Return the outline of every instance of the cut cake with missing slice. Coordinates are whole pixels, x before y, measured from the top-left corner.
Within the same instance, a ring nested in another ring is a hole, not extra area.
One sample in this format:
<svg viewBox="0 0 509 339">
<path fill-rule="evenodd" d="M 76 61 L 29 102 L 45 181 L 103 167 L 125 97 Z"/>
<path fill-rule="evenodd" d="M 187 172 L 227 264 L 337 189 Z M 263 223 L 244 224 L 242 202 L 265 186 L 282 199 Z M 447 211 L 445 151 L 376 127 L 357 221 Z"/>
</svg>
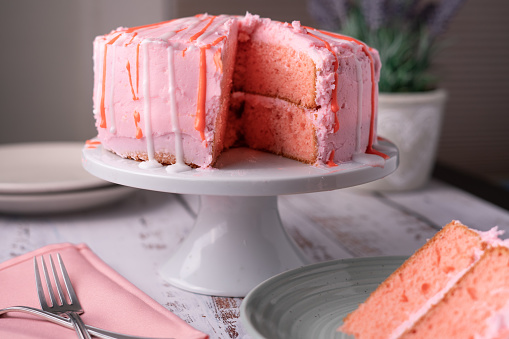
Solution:
<svg viewBox="0 0 509 339">
<path fill-rule="evenodd" d="M 169 171 L 183 171 L 195 167 L 213 167 L 221 152 L 242 141 L 249 147 L 278 154 L 310 164 L 334 166 L 339 163 L 352 160 L 373 165 L 388 157 L 375 149 L 377 138 L 376 131 L 378 84 L 381 65 L 378 52 L 359 41 L 345 36 L 301 26 L 300 22 L 282 23 L 247 13 L 243 16 L 205 14 L 137 27 L 119 28 L 108 34 L 97 37 L 94 42 L 94 113 L 99 140 L 104 148 L 122 157 L 143 161 L 140 166 L 147 168 L 169 165 Z M 232 117 L 230 113 L 232 104 L 236 115 Z M 232 102 L 233 96 L 242 102 Z"/>
</svg>

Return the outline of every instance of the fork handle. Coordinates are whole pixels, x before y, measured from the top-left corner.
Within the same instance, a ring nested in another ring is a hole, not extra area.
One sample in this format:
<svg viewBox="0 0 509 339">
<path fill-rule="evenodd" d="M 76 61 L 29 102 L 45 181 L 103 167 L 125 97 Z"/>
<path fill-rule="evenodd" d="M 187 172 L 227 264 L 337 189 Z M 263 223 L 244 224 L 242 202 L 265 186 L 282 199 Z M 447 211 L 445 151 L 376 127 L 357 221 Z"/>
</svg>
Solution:
<svg viewBox="0 0 509 339">
<path fill-rule="evenodd" d="M 70 323 L 69 319 L 35 308 L 23 306 L 12 306 L 0 310 L 0 316 L 6 313 L 13 312 L 18 312 L 31 314 L 45 319 L 58 325 L 72 329 L 73 325 Z M 109 331 L 88 325 L 85 325 L 89 333 L 96 337 L 104 339 L 165 339 L 163 338 L 154 338 L 135 336 L 127 335 Z M 172 338 L 166 338 L 169 339 L 174 339 Z"/>
<path fill-rule="evenodd" d="M 86 328 L 84 323 L 78 313 L 74 312 L 66 312 L 70 320 L 74 327 L 77 334 L 80 339 L 91 339 L 91 337 Z"/>
</svg>

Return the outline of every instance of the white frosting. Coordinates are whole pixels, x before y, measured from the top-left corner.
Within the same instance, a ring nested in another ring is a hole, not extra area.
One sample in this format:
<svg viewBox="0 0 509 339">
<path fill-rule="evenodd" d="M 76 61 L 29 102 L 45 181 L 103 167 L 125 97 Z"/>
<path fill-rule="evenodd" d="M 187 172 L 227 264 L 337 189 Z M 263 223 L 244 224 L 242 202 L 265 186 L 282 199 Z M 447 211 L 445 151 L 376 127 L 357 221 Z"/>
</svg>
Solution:
<svg viewBox="0 0 509 339">
<path fill-rule="evenodd" d="M 184 163 L 176 163 L 166 167 L 166 171 L 169 173 L 178 173 L 188 171 L 192 169 L 192 168 Z"/>
<path fill-rule="evenodd" d="M 217 31 L 217 29 L 221 26 L 227 21 L 230 19 L 227 17 L 217 17 L 215 20 L 214 24 L 209 27 L 205 32 L 196 39 L 196 42 L 199 44 L 209 36 Z"/>
<path fill-rule="evenodd" d="M 152 130 L 151 127 L 151 107 L 150 92 L 149 65 L 149 61 L 148 44 L 151 40 L 144 40 L 141 45 L 143 54 L 143 69 L 144 73 L 142 85 L 144 98 L 144 113 L 145 133 L 147 148 L 148 161 L 140 163 L 139 167 L 144 169 L 161 167 L 162 165 L 155 160 L 155 159 Z"/>
<path fill-rule="evenodd" d="M 186 171 L 191 169 L 191 167 L 187 166 L 184 161 L 184 153 L 182 143 L 182 135 L 180 127 L 179 122 L 176 99 L 175 92 L 175 74 L 173 58 L 174 50 L 172 46 L 168 46 L 167 50 L 168 52 L 169 87 L 170 105 L 171 120 L 172 124 L 173 132 L 175 135 L 175 152 L 176 160 L 175 164 L 168 166 L 166 170 L 173 173 L 178 172 Z"/>
<path fill-rule="evenodd" d="M 175 30 L 169 31 L 161 36 L 160 38 L 164 41 L 166 41 L 175 35 L 180 29 L 184 28 L 186 24 L 193 23 L 195 26 L 198 22 L 199 24 L 199 19 L 195 17 L 191 17 L 187 18 L 182 18 L 175 20 L 174 24 L 179 24 Z"/>
<path fill-rule="evenodd" d="M 193 29 L 201 23 L 201 20 L 197 18 L 193 18 L 195 19 L 194 23 L 193 21 L 190 22 L 193 22 L 191 25 L 190 24 L 186 30 L 188 32 L 192 31 Z"/>
<path fill-rule="evenodd" d="M 172 130 L 175 135 L 175 153 L 176 161 L 174 165 L 169 165 L 166 169 L 168 173 L 176 173 L 191 170 L 190 166 L 186 165 L 184 160 L 183 139 L 181 130 L 179 124 L 178 112 L 175 92 L 176 88 L 175 82 L 174 57 L 174 48 L 169 44 L 167 48 L 168 60 L 168 80 L 169 84 L 168 91 L 170 99 L 170 113 L 172 126 Z M 148 161 L 140 163 L 139 167 L 145 169 L 163 166 L 154 159 L 154 149 L 151 125 L 151 118 L 150 96 L 149 61 L 148 44 L 155 41 L 146 38 L 142 43 L 144 75 L 143 81 L 144 103 L 144 113 L 145 131 L 147 146 Z M 159 39 L 166 41 L 177 34 L 178 31 L 184 28 L 189 32 L 201 23 L 204 19 L 200 19 L 196 17 L 192 17 L 176 20 L 179 24 L 171 31 L 165 33 Z M 197 38 L 195 44 L 189 47 L 194 48 L 227 21 L 229 17 L 222 17 L 205 32 Z"/>
<path fill-rule="evenodd" d="M 110 132 L 113 134 L 117 133 L 116 132 L 115 118 L 114 111 L 114 104 L 113 106 L 114 100 L 114 85 L 110 86 L 110 96 L 109 105 L 110 113 L 109 111 L 110 117 Z M 115 81 L 115 67 L 111 67 L 111 81 L 113 85 Z M 114 45 L 111 45 L 112 50 L 112 57 L 114 61 L 115 59 L 116 53 L 116 49 Z"/>
<path fill-rule="evenodd" d="M 162 167 L 162 165 L 154 159 L 153 159 L 146 161 L 142 162 L 139 164 L 139 168 L 144 169 L 150 169 Z"/>
</svg>

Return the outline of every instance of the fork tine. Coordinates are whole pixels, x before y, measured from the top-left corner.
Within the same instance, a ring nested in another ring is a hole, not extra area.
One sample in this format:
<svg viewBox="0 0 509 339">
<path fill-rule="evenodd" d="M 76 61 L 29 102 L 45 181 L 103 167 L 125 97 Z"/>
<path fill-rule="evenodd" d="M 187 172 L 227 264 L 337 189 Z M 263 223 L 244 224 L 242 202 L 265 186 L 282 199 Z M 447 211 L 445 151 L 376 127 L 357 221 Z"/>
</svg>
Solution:
<svg viewBox="0 0 509 339">
<path fill-rule="evenodd" d="M 50 261 L 50 265 L 58 294 L 60 302 L 60 305 L 62 305 L 67 302 L 63 293 L 59 278 L 58 277 L 57 271 L 55 267 L 54 262 L 52 258 L 51 253 L 49 257 Z"/>
<path fill-rule="evenodd" d="M 45 297 L 41 279 L 40 274 L 39 268 L 38 266 L 36 257 L 34 257 L 34 269 L 35 273 L 36 285 L 39 301 L 42 309 L 47 309 L 48 305 L 46 301 L 46 297 Z"/>
<path fill-rule="evenodd" d="M 57 253 L 57 257 L 61 270 L 65 285 L 68 293 L 70 304 L 79 304 L 78 299 L 68 274 L 62 259 L 59 253 Z"/>
<path fill-rule="evenodd" d="M 45 278 L 49 296 L 51 302 L 51 306 L 53 307 L 57 305 L 58 305 L 56 301 L 51 282 L 47 269 L 47 267 L 43 256 L 41 256 L 41 260 L 43 273 Z"/>
</svg>

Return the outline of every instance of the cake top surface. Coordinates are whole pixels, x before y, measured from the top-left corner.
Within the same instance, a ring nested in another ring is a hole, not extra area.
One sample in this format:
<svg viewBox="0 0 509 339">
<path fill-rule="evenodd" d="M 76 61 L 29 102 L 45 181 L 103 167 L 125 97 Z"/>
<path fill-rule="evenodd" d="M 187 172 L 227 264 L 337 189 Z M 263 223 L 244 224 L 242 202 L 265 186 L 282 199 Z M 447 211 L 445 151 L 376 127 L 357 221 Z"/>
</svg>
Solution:
<svg viewBox="0 0 509 339">
<path fill-rule="evenodd" d="M 201 14 L 191 17 L 187 17 L 146 25 L 128 28 L 120 27 L 106 35 L 98 36 L 96 39 L 109 41 L 110 44 L 123 45 L 136 44 L 145 41 L 166 43 L 171 41 L 173 43 L 181 43 L 187 45 L 190 43 L 200 47 L 215 43 L 218 39 L 223 39 L 228 33 L 232 24 L 235 22 L 236 18 L 232 16 L 224 15 L 215 16 L 206 14 Z"/>
<path fill-rule="evenodd" d="M 272 20 L 268 18 L 261 18 L 246 12 L 246 16 L 219 15 L 199 14 L 195 16 L 182 18 L 151 24 L 127 28 L 120 27 L 105 35 L 97 36 L 98 40 L 106 40 L 109 44 L 122 45 L 136 44 L 146 40 L 156 42 L 170 42 L 176 44 L 181 43 L 187 45 L 191 43 L 199 47 L 217 43 L 218 39 L 226 36 L 234 22 L 240 23 L 240 30 L 254 37 L 270 40 L 277 34 L 279 40 L 287 43 L 297 50 L 308 48 L 312 46 L 321 49 L 340 49 L 343 53 L 347 51 L 369 55 L 374 57 L 374 61 L 379 65 L 378 53 L 361 42 L 353 38 L 304 26 L 298 21 L 294 21 L 290 24 Z M 239 39 L 244 38 L 241 33 Z"/>
</svg>

